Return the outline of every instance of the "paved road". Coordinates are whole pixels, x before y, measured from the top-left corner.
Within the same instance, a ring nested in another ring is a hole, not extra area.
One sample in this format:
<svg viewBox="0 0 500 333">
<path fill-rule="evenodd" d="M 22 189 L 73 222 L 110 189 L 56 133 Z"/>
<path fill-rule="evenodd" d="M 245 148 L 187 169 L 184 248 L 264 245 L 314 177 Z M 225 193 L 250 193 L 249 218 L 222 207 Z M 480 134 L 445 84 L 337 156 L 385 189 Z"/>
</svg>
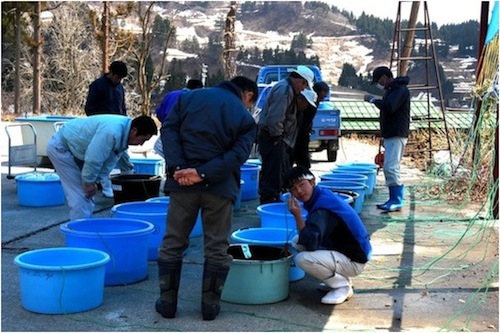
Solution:
<svg viewBox="0 0 500 333">
<path fill-rule="evenodd" d="M 21 306 L 18 269 L 13 263 L 14 257 L 25 251 L 42 248 L 64 246 L 64 238 L 58 226 L 68 220 L 67 206 L 39 208 L 22 207 L 18 205 L 15 180 L 6 180 L 6 164 L 4 155 L 2 163 L 2 331 L 359 331 L 432 331 L 443 330 L 498 331 L 498 277 L 493 273 L 498 273 L 498 240 L 495 222 L 470 223 L 465 210 L 459 219 L 456 211 L 448 212 L 446 203 L 429 202 L 421 198 L 419 193 L 410 189 L 406 195 L 407 205 L 401 213 L 382 214 L 374 208 L 374 204 L 385 199 L 387 191 L 383 186 L 383 175 L 378 176 L 378 185 L 372 197 L 366 199 L 361 216 L 370 232 L 374 250 L 373 258 L 363 274 L 354 279 L 355 296 L 349 301 L 337 306 L 321 305 L 320 300 L 324 293 L 317 289 L 317 282 L 309 276 L 289 284 L 289 297 L 275 304 L 246 305 L 223 302 L 221 315 L 211 322 L 202 321 L 200 311 L 201 278 L 203 261 L 202 237 L 194 238 L 185 256 L 181 283 L 178 316 L 170 320 L 164 319 L 154 311 L 154 303 L 158 295 L 156 262 L 148 262 L 148 279 L 130 285 L 105 288 L 103 304 L 94 310 L 68 315 L 43 315 L 27 311 Z M 260 227 L 260 219 L 255 210 L 258 204 L 257 200 L 243 202 L 240 210 L 234 213 L 234 230 L 246 227 Z M 346 147 L 339 154 L 339 160 L 370 161 L 376 148 L 363 145 Z M 312 169 L 316 175 L 328 172 L 334 164 L 326 162 L 326 152 L 313 154 L 315 160 Z M 112 200 L 97 196 L 96 216 L 111 216 Z M 406 169 L 404 174 L 407 184 L 420 184 L 423 178 L 417 171 Z"/>
</svg>

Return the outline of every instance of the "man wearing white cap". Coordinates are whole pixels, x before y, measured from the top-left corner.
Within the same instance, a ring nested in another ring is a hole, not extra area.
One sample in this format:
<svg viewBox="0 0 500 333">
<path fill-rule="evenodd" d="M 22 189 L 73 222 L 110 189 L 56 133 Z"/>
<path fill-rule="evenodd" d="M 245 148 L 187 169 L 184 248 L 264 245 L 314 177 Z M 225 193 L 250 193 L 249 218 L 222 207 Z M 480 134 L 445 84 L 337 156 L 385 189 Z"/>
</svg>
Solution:
<svg viewBox="0 0 500 333">
<path fill-rule="evenodd" d="M 262 159 L 262 166 L 259 183 L 259 187 L 260 203 L 262 204 L 281 201 L 279 198 L 282 191 L 284 174 L 291 168 L 290 162 L 297 136 L 297 114 L 298 110 L 297 103 L 297 94 L 307 88 L 311 89 L 313 85 L 314 73 L 306 66 L 297 66 L 297 68 L 290 73 L 289 77 L 280 81 L 271 89 L 265 102 L 259 118 L 258 129 L 259 129 L 257 141 Z"/>
</svg>

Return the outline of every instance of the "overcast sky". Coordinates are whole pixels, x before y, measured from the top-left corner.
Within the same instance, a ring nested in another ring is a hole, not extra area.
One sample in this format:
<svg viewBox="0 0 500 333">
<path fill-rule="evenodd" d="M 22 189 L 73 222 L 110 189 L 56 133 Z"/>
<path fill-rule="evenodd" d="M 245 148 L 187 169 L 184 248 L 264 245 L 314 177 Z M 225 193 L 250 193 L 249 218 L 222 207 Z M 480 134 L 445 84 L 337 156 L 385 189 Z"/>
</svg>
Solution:
<svg viewBox="0 0 500 333">
<path fill-rule="evenodd" d="M 430 21 L 435 23 L 439 26 L 452 23 L 458 24 L 470 20 L 480 21 L 481 1 L 477 0 L 427 0 L 428 13 Z M 324 1 L 337 7 L 350 11 L 357 17 L 364 11 L 366 14 L 370 14 L 380 18 L 388 18 L 392 20 L 396 20 L 399 0 L 326 0 Z M 412 1 L 402 1 L 401 10 L 401 18 L 405 20 L 409 19 L 409 15 L 412 5 Z M 424 8 L 423 1 L 421 1 L 419 11 L 419 21 L 424 22 L 423 16 Z M 490 1 L 489 10 L 489 16 L 493 8 L 493 1 Z"/>
</svg>

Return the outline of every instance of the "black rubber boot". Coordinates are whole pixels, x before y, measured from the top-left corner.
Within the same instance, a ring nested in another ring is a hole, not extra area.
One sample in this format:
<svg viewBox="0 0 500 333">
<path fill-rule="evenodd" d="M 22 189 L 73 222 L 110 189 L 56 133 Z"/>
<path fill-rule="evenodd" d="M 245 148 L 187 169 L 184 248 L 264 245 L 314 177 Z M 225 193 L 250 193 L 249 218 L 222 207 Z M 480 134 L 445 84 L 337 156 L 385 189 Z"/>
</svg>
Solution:
<svg viewBox="0 0 500 333">
<path fill-rule="evenodd" d="M 161 297 L 157 299 L 155 306 L 157 312 L 161 314 L 165 318 L 174 318 L 176 314 L 177 304 L 177 297 L 180 279 L 182 264 L 182 260 L 177 260 L 175 261 L 158 261 L 159 280 L 160 292 Z"/>
<path fill-rule="evenodd" d="M 214 320 L 220 311 L 220 298 L 230 266 L 226 266 L 206 260 L 204 264 L 202 296 L 202 310 L 203 320 Z"/>
</svg>

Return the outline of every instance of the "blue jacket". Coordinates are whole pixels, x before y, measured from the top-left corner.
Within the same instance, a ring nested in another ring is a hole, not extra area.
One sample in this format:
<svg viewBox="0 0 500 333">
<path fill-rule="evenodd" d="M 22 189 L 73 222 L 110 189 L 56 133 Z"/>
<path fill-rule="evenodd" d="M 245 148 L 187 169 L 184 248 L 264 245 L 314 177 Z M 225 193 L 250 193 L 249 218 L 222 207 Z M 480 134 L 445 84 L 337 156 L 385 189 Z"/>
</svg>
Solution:
<svg viewBox="0 0 500 333">
<path fill-rule="evenodd" d="M 81 165 L 83 161 L 82 174 L 82 181 L 84 185 L 89 185 L 93 184 L 102 177 L 107 177 L 114 167 L 123 153 L 128 147 L 128 139 L 132 121 L 130 118 L 116 115 L 94 115 L 96 116 L 76 118 L 69 121 L 63 125 L 56 135 L 60 136 L 62 141 L 66 143 L 75 159 L 77 159 Z"/>
<path fill-rule="evenodd" d="M 126 115 L 125 96 L 124 89 L 122 84 L 114 85 L 107 77 L 108 73 L 104 75 L 90 84 L 85 108 L 85 112 L 87 116 L 99 114 L 115 114 Z"/>
<path fill-rule="evenodd" d="M 382 99 L 377 99 L 374 103 L 376 107 L 380 110 L 380 128 L 382 138 L 401 137 L 407 138 L 409 136 L 410 116 L 410 93 L 408 87 L 409 79 L 406 75 L 405 77 L 398 77 L 393 80 L 385 92 Z"/>
<path fill-rule="evenodd" d="M 362 221 L 354 209 L 339 196 L 328 189 L 317 186 L 314 189 L 313 195 L 309 201 L 304 203 L 304 207 L 308 212 L 308 216 L 304 228 L 300 231 L 298 244 L 303 245 L 307 251 L 324 250 L 335 250 L 347 256 L 353 261 L 360 263 L 366 263 L 371 257 L 372 250 L 368 233 Z"/>
<path fill-rule="evenodd" d="M 256 137 L 256 125 L 254 119 L 242 102 L 240 89 L 230 81 L 225 81 L 216 87 L 189 91 L 181 95 L 170 111 L 161 128 L 161 138 L 167 164 L 168 175 L 165 186 L 165 191 L 182 191 L 187 192 L 202 191 L 227 197 L 235 201 L 239 192 L 240 186 L 241 165 L 247 160 Z M 181 186 L 171 177 L 175 169 L 196 168 L 200 175 L 205 174 L 205 180 L 201 183 L 190 186 Z"/>
<path fill-rule="evenodd" d="M 162 100 L 162 101 L 158 107 L 156 108 L 155 113 L 160 122 L 162 123 L 164 122 L 166 117 L 178 98 L 181 94 L 187 91 L 189 91 L 189 89 L 185 88 L 184 89 L 171 91 L 172 92 L 167 93 Z"/>
</svg>

